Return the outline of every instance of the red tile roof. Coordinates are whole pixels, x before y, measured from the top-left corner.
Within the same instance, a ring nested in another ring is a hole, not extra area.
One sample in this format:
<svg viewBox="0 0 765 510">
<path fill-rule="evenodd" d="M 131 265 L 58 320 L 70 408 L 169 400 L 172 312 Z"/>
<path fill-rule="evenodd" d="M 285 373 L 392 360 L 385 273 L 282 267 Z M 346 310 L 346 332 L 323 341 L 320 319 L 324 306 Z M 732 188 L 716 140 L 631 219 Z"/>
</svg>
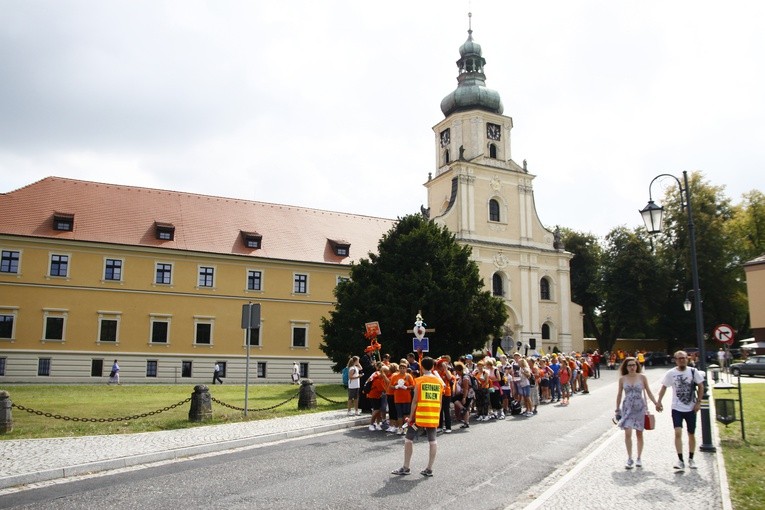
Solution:
<svg viewBox="0 0 765 510">
<path fill-rule="evenodd" d="M 48 177 L 25 187 L 0 195 L 0 233 L 5 234 L 156 247 L 297 261 L 342 264 L 368 257 L 369 251 L 376 253 L 378 240 L 394 225 L 395 220 L 267 203 L 129 186 L 107 184 L 55 177 Z M 53 230 L 53 215 L 62 211 L 74 215 L 74 228 L 72 232 Z M 175 229 L 173 241 L 165 241 L 155 238 L 155 224 L 172 224 Z M 249 249 L 245 245 L 241 231 L 262 234 L 262 249 Z M 337 257 L 328 241 L 341 239 L 350 244 L 350 257 Z"/>
</svg>

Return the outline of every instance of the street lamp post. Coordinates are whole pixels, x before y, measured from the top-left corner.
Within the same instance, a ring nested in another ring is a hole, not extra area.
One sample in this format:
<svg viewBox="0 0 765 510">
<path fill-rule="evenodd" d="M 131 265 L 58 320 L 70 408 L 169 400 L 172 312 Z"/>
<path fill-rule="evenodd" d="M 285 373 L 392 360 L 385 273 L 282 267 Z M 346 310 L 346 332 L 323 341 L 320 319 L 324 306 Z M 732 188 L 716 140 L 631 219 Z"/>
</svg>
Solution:
<svg viewBox="0 0 765 510">
<path fill-rule="evenodd" d="M 690 253 L 693 289 L 693 306 L 695 315 L 696 340 L 699 353 L 698 368 L 704 373 L 706 369 L 706 355 L 704 341 L 704 331 L 702 303 L 699 282 L 696 246 L 696 239 L 691 200 L 691 192 L 688 182 L 687 171 L 683 171 L 683 183 L 676 177 L 670 174 L 661 174 L 655 177 L 649 185 L 649 203 L 640 211 L 649 234 L 653 235 L 662 231 L 663 207 L 656 205 L 651 196 L 651 187 L 656 180 L 662 177 L 670 177 L 676 181 L 680 190 L 681 198 L 681 207 L 686 209 L 688 217 L 688 226 L 690 241 Z M 706 376 L 703 383 L 704 392 L 701 404 L 702 438 L 701 451 L 712 452 L 717 451 L 712 442 L 709 403 L 708 386 Z M 686 302 L 690 302 L 686 296 Z"/>
</svg>

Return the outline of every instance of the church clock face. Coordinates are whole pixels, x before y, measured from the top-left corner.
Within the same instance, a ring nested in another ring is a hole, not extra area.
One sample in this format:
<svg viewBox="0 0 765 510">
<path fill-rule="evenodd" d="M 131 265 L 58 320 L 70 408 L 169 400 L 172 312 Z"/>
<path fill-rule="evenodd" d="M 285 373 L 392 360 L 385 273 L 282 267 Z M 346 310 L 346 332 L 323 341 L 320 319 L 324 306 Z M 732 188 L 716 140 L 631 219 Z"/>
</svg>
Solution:
<svg viewBox="0 0 765 510">
<path fill-rule="evenodd" d="M 448 128 L 446 129 L 440 133 L 440 143 L 441 147 L 444 147 L 450 144 L 450 131 Z"/>
<path fill-rule="evenodd" d="M 487 123 L 487 137 L 492 140 L 499 141 L 501 137 L 501 127 L 498 125 L 490 123 Z"/>
</svg>

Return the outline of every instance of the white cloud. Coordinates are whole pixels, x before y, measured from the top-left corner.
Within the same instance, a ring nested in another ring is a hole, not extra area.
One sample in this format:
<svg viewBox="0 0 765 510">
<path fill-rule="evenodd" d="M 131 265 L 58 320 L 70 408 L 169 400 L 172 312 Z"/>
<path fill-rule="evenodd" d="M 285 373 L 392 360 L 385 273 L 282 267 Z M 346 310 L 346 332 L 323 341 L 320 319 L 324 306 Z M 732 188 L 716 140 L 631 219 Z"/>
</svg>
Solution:
<svg viewBox="0 0 765 510">
<path fill-rule="evenodd" d="M 422 184 L 435 169 L 431 126 L 441 120 L 440 100 L 456 87 L 458 48 L 468 36 L 464 2 L 309 2 L 71 1 L 0 2 L 0 166 L 4 192 L 52 175 L 172 189 L 392 217 L 417 211 L 426 198 Z M 713 184 L 724 185 L 734 200 L 749 189 L 763 189 L 765 153 L 765 67 L 759 54 L 765 45 L 765 4 L 753 0 L 725 4 L 691 0 L 626 2 L 552 0 L 526 3 L 485 0 L 472 3 L 474 38 L 483 46 L 488 86 L 501 92 L 506 114 L 514 117 L 513 158 L 520 163 L 525 159 L 535 175 L 536 206 L 543 222 L 602 234 L 617 225 L 637 226 L 650 180 L 659 173 L 701 169 Z"/>
</svg>

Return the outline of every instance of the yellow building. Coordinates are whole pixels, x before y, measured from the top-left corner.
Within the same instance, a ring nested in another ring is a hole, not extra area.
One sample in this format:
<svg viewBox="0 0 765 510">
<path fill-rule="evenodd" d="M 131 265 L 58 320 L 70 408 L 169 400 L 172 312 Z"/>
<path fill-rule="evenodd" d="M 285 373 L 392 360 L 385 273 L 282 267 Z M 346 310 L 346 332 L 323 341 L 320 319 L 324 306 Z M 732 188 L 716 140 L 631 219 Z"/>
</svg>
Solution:
<svg viewBox="0 0 765 510">
<path fill-rule="evenodd" d="M 250 302 L 261 305 L 261 326 L 251 334 L 251 381 L 288 382 L 295 361 L 304 376 L 320 382 L 339 380 L 322 351 L 320 321 L 334 305 L 333 290 L 339 280 L 348 276 L 349 263 L 375 251 L 378 240 L 395 223 L 391 220 L 263 203 L 51 177 L 0 196 L 0 252 L 0 376 L 5 381 L 88 382 L 105 378 L 117 358 L 123 380 L 147 382 L 210 382 L 215 362 L 221 364 L 227 380 L 244 381 L 247 349 L 246 329 L 242 329 L 242 307 Z"/>
<path fill-rule="evenodd" d="M 765 254 L 744 264 L 746 278 L 751 327 L 754 337 L 754 341 L 765 346 Z M 764 348 L 750 349 L 750 353 L 757 354 L 765 352 Z"/>
</svg>

